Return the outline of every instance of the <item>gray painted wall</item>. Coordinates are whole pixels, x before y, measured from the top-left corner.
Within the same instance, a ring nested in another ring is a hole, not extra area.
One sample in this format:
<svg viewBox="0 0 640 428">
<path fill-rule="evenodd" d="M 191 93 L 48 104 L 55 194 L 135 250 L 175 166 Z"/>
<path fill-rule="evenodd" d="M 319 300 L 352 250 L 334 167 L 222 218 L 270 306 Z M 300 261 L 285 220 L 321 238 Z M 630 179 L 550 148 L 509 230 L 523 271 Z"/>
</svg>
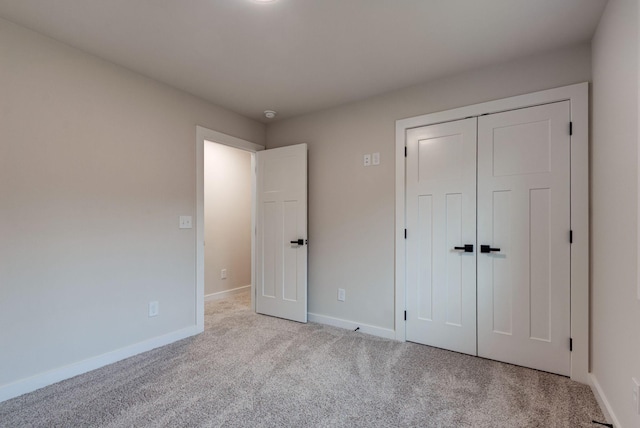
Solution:
<svg viewBox="0 0 640 428">
<path fill-rule="evenodd" d="M 586 44 L 465 73 L 309 115 L 273 123 L 267 126 L 267 147 L 271 148 L 305 142 L 309 144 L 309 312 L 389 329 L 394 329 L 394 221 L 395 175 L 394 168 L 395 120 L 590 80 L 591 76 L 590 45 Z M 362 167 L 364 153 L 381 152 L 380 166 Z M 346 288 L 346 302 L 337 302 L 337 288 Z"/>
<path fill-rule="evenodd" d="M 0 19 L 0 263 L 0 386 L 190 326 L 195 325 L 195 229 L 178 230 L 179 215 L 196 215 L 195 144 L 197 124 L 261 144 L 264 139 L 264 125 L 248 119 Z M 149 319 L 147 305 L 152 299 L 160 302 L 160 316 Z"/>
<path fill-rule="evenodd" d="M 631 397 L 632 375 L 640 381 L 640 301 L 636 299 L 637 281 L 637 214 L 638 192 L 637 184 L 638 164 L 638 0 L 613 0 L 608 3 L 593 41 L 592 136 L 591 159 L 591 248 L 592 321 L 591 366 L 594 377 L 604 393 L 622 427 L 640 427 L 640 417 L 634 411 Z"/>
</svg>

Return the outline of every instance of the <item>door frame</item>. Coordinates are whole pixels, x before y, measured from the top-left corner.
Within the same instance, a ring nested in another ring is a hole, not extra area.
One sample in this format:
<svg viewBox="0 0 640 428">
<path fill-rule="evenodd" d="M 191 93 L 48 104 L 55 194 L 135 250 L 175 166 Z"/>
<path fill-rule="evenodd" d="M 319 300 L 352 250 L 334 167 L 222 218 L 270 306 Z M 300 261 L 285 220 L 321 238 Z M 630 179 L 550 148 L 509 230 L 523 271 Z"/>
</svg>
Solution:
<svg viewBox="0 0 640 428">
<path fill-rule="evenodd" d="M 255 241 L 256 219 L 256 165 L 255 152 L 266 150 L 264 146 L 200 126 L 196 126 L 196 217 L 195 222 L 196 236 L 196 324 L 199 332 L 204 331 L 204 305 L 205 301 L 204 290 L 205 286 L 204 279 L 205 270 L 204 255 L 205 250 L 204 245 L 204 150 L 206 140 L 207 141 L 232 147 L 247 151 L 251 153 L 252 192 L 251 197 L 251 225 L 252 229 L 251 238 L 251 308 L 255 312 Z"/>
<path fill-rule="evenodd" d="M 571 248 L 571 282 L 570 286 L 571 298 L 571 336 L 573 340 L 573 349 L 571 355 L 571 379 L 584 383 L 589 385 L 589 156 L 589 119 L 588 100 L 589 83 L 586 82 L 532 93 L 399 120 L 396 121 L 396 146 L 395 151 L 396 165 L 395 248 L 395 340 L 406 341 L 406 327 L 403 314 L 406 309 L 406 246 L 404 230 L 406 221 L 405 182 L 405 159 L 406 131 L 410 129 L 477 116 L 536 106 L 561 101 L 570 101 L 570 112 L 572 125 L 570 166 L 571 170 L 571 228 L 573 232 L 573 242 Z"/>
</svg>

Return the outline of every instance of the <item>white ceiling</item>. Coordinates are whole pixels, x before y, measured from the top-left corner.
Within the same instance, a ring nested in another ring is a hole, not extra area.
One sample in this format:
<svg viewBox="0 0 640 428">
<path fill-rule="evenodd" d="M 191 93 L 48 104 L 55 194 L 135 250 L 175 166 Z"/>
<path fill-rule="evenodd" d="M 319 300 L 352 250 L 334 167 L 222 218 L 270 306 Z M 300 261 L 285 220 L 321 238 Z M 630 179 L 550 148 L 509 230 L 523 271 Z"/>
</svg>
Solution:
<svg viewBox="0 0 640 428">
<path fill-rule="evenodd" d="M 275 109 L 281 118 L 307 113 L 427 81 L 438 77 L 590 40 L 607 0 L 281 0 L 268 4 L 259 4 L 252 0 L 0 0 L 0 16 L 71 45 L 188 92 L 249 117 L 263 121 L 262 110 Z"/>
</svg>

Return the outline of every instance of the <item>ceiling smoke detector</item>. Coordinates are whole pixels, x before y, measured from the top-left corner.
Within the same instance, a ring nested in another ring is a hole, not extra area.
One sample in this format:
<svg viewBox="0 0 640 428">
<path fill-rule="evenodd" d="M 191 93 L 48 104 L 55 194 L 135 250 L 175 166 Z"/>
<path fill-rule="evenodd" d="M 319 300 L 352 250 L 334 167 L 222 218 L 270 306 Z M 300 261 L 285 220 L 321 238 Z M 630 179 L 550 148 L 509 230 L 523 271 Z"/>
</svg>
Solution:
<svg viewBox="0 0 640 428">
<path fill-rule="evenodd" d="M 264 112 L 264 116 L 268 119 L 274 119 L 277 114 L 275 111 L 271 110 L 265 110 Z"/>
</svg>

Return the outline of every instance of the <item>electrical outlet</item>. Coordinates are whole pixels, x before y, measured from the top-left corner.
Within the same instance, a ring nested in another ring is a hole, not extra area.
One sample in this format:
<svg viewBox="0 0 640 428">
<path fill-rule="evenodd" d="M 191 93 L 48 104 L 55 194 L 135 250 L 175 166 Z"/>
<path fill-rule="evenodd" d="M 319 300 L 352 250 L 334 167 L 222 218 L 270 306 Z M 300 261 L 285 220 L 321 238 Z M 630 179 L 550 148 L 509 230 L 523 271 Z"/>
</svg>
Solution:
<svg viewBox="0 0 640 428">
<path fill-rule="evenodd" d="M 222 279 L 226 279 L 227 277 L 227 269 L 222 269 L 221 271 L 220 278 Z"/>
<path fill-rule="evenodd" d="M 158 316 L 159 312 L 159 302 L 157 301 L 150 301 L 148 307 L 148 315 L 149 317 L 153 317 Z"/>
<path fill-rule="evenodd" d="M 371 154 L 365 154 L 363 158 L 363 165 L 366 167 L 371 165 Z"/>
<path fill-rule="evenodd" d="M 345 289 L 339 288 L 338 291 L 338 301 L 340 301 L 344 302 L 345 300 L 346 294 Z"/>
<path fill-rule="evenodd" d="M 637 415 L 640 415 L 640 383 L 636 378 L 632 378 L 632 397 L 634 405 L 634 409 Z"/>
</svg>

